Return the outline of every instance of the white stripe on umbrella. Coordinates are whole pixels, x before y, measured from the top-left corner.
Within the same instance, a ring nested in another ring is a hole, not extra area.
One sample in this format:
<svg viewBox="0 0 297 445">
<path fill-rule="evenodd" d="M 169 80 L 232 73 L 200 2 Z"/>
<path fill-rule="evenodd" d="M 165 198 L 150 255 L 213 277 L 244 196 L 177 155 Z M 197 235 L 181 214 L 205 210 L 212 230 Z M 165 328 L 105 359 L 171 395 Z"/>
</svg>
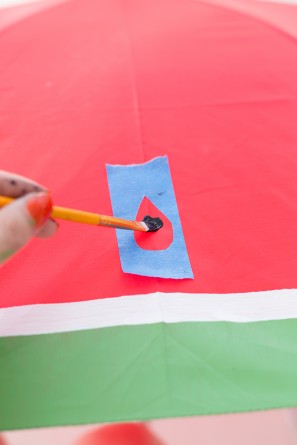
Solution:
<svg viewBox="0 0 297 445">
<path fill-rule="evenodd" d="M 65 332 L 117 326 L 151 324 L 162 322 L 168 323 L 191 322 L 218 322 L 223 321 L 240 323 L 297 318 L 297 289 L 284 289 L 280 290 L 227 294 L 207 294 L 165 293 L 157 292 L 152 294 L 127 296 L 79 302 L 20 306 L 0 309 L 0 336 L 36 335 L 40 334 Z"/>
</svg>

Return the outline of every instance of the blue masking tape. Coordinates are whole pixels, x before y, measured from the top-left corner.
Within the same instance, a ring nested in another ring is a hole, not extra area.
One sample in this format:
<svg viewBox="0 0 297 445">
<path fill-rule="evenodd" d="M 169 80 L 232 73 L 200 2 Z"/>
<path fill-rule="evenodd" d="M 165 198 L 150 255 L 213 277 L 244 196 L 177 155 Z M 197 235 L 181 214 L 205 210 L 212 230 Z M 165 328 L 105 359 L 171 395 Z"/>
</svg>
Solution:
<svg viewBox="0 0 297 445">
<path fill-rule="evenodd" d="M 183 234 L 169 167 L 167 156 L 162 156 L 143 164 L 136 164 L 124 166 L 120 165 L 107 165 L 108 181 L 114 216 L 131 220 L 135 220 L 141 203 L 145 196 L 171 221 L 173 232 L 173 240 L 170 246 L 164 250 L 146 250 L 139 247 L 135 241 L 133 231 L 116 230 L 121 263 L 123 272 L 145 276 L 176 279 L 193 278 L 193 273 L 191 268 Z"/>
</svg>

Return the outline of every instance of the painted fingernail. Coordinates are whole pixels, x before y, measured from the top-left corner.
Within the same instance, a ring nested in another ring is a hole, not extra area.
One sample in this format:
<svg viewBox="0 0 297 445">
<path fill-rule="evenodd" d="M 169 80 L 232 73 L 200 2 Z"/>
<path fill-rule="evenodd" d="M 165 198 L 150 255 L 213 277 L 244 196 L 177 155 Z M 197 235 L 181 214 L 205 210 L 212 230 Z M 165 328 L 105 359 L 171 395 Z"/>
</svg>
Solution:
<svg viewBox="0 0 297 445">
<path fill-rule="evenodd" d="M 26 205 L 32 219 L 36 228 L 41 227 L 51 214 L 52 208 L 52 201 L 50 196 L 46 193 L 40 193 L 27 201 Z"/>
</svg>

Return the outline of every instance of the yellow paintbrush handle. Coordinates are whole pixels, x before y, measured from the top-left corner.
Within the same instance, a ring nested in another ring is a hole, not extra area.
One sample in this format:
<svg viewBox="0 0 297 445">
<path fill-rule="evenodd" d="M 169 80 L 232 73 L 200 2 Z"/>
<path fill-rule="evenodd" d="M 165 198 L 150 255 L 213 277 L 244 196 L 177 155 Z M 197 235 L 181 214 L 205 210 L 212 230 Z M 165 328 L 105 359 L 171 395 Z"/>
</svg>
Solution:
<svg viewBox="0 0 297 445">
<path fill-rule="evenodd" d="M 3 196 L 0 196 L 0 207 L 4 206 L 10 203 L 15 199 Z"/>
<path fill-rule="evenodd" d="M 147 226 L 142 222 L 135 221 L 131 221 L 120 218 L 92 213 L 78 210 L 65 208 L 57 206 L 54 206 L 51 215 L 54 218 L 87 224 L 104 226 L 107 227 L 119 228 L 123 229 L 141 231 L 147 232 L 148 230 Z M 0 207 L 4 206 L 12 202 L 15 199 L 7 197 L 0 196 Z"/>
<path fill-rule="evenodd" d="M 141 231 L 147 231 L 146 226 L 141 222 L 135 221 L 131 221 L 123 219 L 110 216 L 102 215 L 84 211 L 54 206 L 51 215 L 54 218 L 76 222 L 94 225 L 98 225 L 108 227 L 127 229 Z"/>
<path fill-rule="evenodd" d="M 88 212 L 73 209 L 65 208 L 57 206 L 54 206 L 51 215 L 54 218 L 72 221 L 77 222 L 90 224 L 94 225 L 98 225 L 100 221 L 99 215 Z"/>
</svg>

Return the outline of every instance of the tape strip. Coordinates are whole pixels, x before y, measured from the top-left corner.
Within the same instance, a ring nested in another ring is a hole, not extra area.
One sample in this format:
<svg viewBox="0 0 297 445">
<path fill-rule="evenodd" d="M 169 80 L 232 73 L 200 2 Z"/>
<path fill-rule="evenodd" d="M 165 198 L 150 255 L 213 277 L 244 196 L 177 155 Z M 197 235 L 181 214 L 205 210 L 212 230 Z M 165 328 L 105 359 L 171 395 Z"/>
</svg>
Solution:
<svg viewBox="0 0 297 445">
<path fill-rule="evenodd" d="M 193 278 L 193 273 L 191 268 L 183 234 L 169 167 L 167 156 L 162 156 L 143 164 L 135 164 L 126 166 L 116 165 L 107 165 L 108 181 L 114 216 L 135 220 L 143 197 L 148 198 L 168 219 L 172 223 L 173 240 L 170 246 L 164 250 L 149 250 L 141 249 L 135 241 L 133 231 L 116 230 L 121 263 L 123 272 L 145 276 L 176 279 Z"/>
</svg>

